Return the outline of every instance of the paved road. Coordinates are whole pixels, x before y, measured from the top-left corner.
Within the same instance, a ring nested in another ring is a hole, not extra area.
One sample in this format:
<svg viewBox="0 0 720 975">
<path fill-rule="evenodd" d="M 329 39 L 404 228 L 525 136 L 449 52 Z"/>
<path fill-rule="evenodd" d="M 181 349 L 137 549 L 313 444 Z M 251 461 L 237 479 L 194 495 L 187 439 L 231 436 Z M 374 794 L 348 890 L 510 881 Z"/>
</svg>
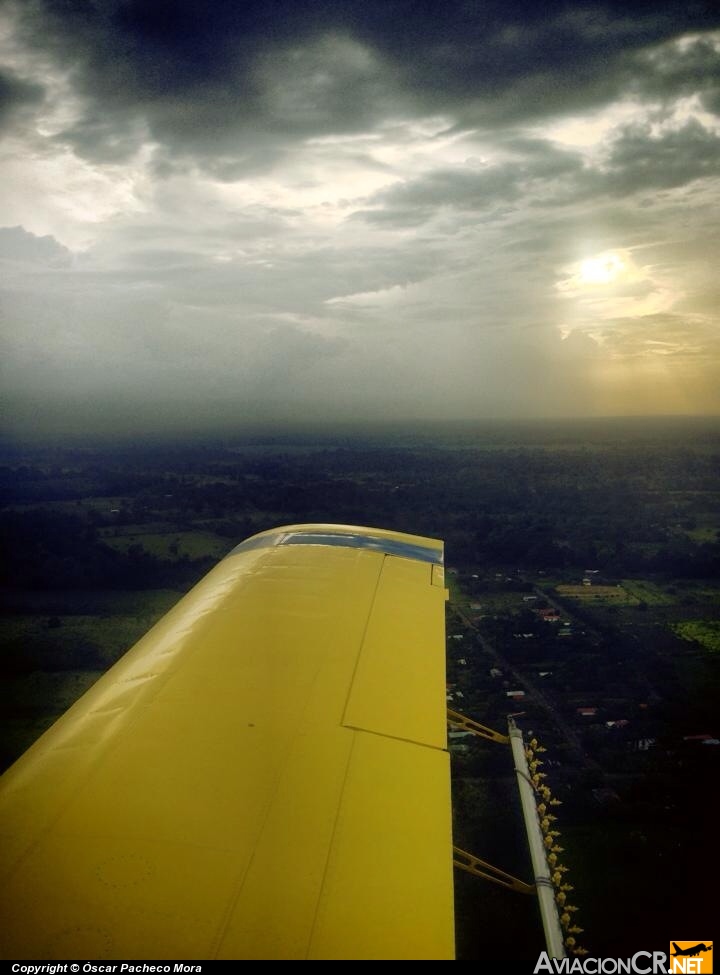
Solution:
<svg viewBox="0 0 720 975">
<path fill-rule="evenodd" d="M 511 674 L 514 680 L 532 697 L 534 702 L 538 704 L 545 710 L 567 744 L 573 752 L 581 765 L 586 768 L 602 772 L 601 766 L 587 754 L 577 733 L 560 715 L 554 705 L 547 696 L 531 679 L 517 671 L 497 649 L 489 642 L 476 625 L 458 605 L 453 605 L 454 610 L 467 626 L 475 632 L 482 647 L 505 673 Z"/>
</svg>

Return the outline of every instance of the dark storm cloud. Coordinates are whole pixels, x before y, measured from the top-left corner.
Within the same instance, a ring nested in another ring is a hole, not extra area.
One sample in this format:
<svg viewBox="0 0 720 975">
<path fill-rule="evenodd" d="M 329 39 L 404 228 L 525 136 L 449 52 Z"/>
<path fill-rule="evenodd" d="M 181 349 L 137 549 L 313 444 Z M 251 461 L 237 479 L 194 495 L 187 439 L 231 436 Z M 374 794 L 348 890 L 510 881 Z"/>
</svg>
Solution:
<svg viewBox="0 0 720 975">
<path fill-rule="evenodd" d="M 101 161 L 124 159 L 149 136 L 171 155 L 194 157 L 228 179 L 274 162 L 294 140 L 317 134 L 358 131 L 393 113 L 449 112 L 461 124 L 509 122 L 606 102 L 632 87 L 651 93 L 696 84 L 699 70 L 709 86 L 715 54 L 708 45 L 693 45 L 677 59 L 646 51 L 681 33 L 716 25 L 720 19 L 710 3 L 659 2 L 647 8 L 632 4 L 515 3 L 435 2 L 415 0 L 271 0 L 171 0 L 107 0 L 94 4 L 71 0 L 27 0 L 18 5 L 26 43 L 45 49 L 73 73 L 73 85 L 86 102 L 82 115 L 58 136 L 85 157 Z"/>
<path fill-rule="evenodd" d="M 630 93 L 645 98 L 665 100 L 699 93 L 704 101 L 716 99 L 720 88 L 720 53 L 711 39 L 702 35 L 684 39 L 682 44 L 666 43 L 637 54 L 633 61 L 635 70 L 628 73 L 627 82 Z M 713 109 L 708 105 L 708 111 Z"/>
<path fill-rule="evenodd" d="M 1 69 L 0 74 L 0 128 L 15 114 L 18 109 L 39 104 L 43 100 L 44 90 L 41 85 L 17 78 L 14 74 L 6 69 Z"/>
<path fill-rule="evenodd" d="M 654 136 L 649 124 L 633 126 L 625 129 L 614 142 L 607 163 L 607 171 L 600 181 L 613 192 L 622 195 L 640 190 L 664 189 L 683 185 L 704 177 L 716 175 L 720 172 L 720 135 L 707 130 L 695 119 L 690 119 L 682 127 Z"/>
<path fill-rule="evenodd" d="M 445 209 L 469 213 L 490 212 L 499 206 L 521 199 L 524 205 L 542 204 L 545 208 L 610 197 L 619 197 L 688 185 L 696 180 L 716 175 L 720 170 L 720 135 L 704 127 L 695 117 L 677 127 L 655 134 L 652 122 L 638 123 L 621 128 L 613 140 L 605 157 L 594 165 L 584 162 L 578 153 L 561 149 L 540 140 L 516 140 L 509 144 L 517 151 L 527 153 L 526 158 L 479 168 L 468 166 L 433 171 L 411 181 L 402 182 L 376 194 L 368 201 L 373 209 L 362 209 L 353 214 L 351 219 L 362 219 L 370 223 L 403 227 L 420 226 Z"/>
<path fill-rule="evenodd" d="M 456 211 L 487 211 L 498 205 L 513 201 L 531 190 L 535 181 L 542 181 L 546 196 L 550 191 L 549 184 L 554 180 L 565 180 L 579 173 L 583 167 L 582 158 L 576 153 L 557 148 L 547 141 L 536 139 L 513 139 L 501 144 L 504 152 L 521 158 L 487 166 L 459 166 L 453 169 L 438 169 L 414 180 L 399 183 L 374 195 L 368 202 L 377 209 L 361 210 L 353 214 L 353 219 L 363 219 L 371 223 L 416 226 L 431 218 L 439 209 L 450 208 Z"/>
<path fill-rule="evenodd" d="M 362 210 L 353 214 L 353 219 L 363 219 L 371 223 L 404 227 L 417 226 L 431 218 L 439 209 L 449 207 L 458 210 L 476 210 L 489 209 L 498 203 L 516 199 L 520 192 L 520 174 L 517 167 L 489 167 L 483 170 L 474 171 L 463 168 L 437 170 L 413 181 L 403 182 L 375 195 L 369 202 L 378 209 Z"/>
<path fill-rule="evenodd" d="M 87 109 L 84 115 L 73 125 L 63 130 L 58 140 L 69 146 L 79 155 L 98 163 L 121 163 L 133 156 L 146 135 L 145 130 L 133 116 L 132 112 L 118 112 L 110 115 L 104 107 L 98 105 Z"/>
</svg>

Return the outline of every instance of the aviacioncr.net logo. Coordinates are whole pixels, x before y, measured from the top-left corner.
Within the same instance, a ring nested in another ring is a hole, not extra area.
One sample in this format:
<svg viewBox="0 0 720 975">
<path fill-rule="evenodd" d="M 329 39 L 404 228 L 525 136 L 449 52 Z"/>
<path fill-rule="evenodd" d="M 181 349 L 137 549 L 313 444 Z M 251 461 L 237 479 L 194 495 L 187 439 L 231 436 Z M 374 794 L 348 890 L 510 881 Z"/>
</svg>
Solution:
<svg viewBox="0 0 720 975">
<path fill-rule="evenodd" d="M 709 942 L 691 941 L 670 942 L 670 953 L 642 951 L 637 952 L 629 959 L 587 957 L 563 958 L 550 958 L 546 952 L 542 952 L 534 968 L 534 974 L 545 971 L 558 975 L 624 975 L 692 975 L 713 975 L 713 944 Z"/>
<path fill-rule="evenodd" d="M 668 955 L 664 952 L 638 951 L 630 958 L 621 959 L 615 958 L 602 958 L 589 956 L 582 958 L 550 958 L 546 952 L 542 952 L 534 969 L 534 974 L 545 971 L 559 975 L 573 975 L 577 973 L 584 975 L 668 975 Z"/>
<path fill-rule="evenodd" d="M 670 942 L 669 962 L 668 971 L 674 975 L 678 973 L 693 973 L 693 975 L 710 975 L 713 971 L 713 946 L 711 942 L 691 941 Z"/>
</svg>

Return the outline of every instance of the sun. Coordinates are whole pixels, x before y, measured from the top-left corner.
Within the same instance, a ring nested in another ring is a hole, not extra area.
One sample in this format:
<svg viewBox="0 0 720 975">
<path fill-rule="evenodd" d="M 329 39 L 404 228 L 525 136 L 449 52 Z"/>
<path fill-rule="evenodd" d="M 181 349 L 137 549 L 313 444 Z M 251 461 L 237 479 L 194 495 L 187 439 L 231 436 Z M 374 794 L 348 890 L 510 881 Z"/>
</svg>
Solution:
<svg viewBox="0 0 720 975">
<path fill-rule="evenodd" d="M 625 269 L 626 265 L 618 254 L 611 252 L 606 252 L 596 257 L 583 261 L 580 268 L 580 280 L 586 284 L 607 284 L 613 282 Z"/>
</svg>

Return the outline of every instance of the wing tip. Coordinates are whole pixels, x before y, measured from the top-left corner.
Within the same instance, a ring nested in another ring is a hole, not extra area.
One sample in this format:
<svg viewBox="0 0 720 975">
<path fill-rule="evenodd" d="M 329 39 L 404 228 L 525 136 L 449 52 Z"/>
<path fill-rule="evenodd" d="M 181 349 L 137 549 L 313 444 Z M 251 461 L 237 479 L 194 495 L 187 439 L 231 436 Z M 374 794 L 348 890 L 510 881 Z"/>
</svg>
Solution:
<svg viewBox="0 0 720 975">
<path fill-rule="evenodd" d="M 443 565 L 444 555 L 443 541 L 436 539 L 379 528 L 340 524 L 317 523 L 282 526 L 251 536 L 232 549 L 228 556 L 261 548 L 300 544 L 311 545 L 324 545 L 376 550 L 391 555 L 439 565 Z"/>
</svg>

